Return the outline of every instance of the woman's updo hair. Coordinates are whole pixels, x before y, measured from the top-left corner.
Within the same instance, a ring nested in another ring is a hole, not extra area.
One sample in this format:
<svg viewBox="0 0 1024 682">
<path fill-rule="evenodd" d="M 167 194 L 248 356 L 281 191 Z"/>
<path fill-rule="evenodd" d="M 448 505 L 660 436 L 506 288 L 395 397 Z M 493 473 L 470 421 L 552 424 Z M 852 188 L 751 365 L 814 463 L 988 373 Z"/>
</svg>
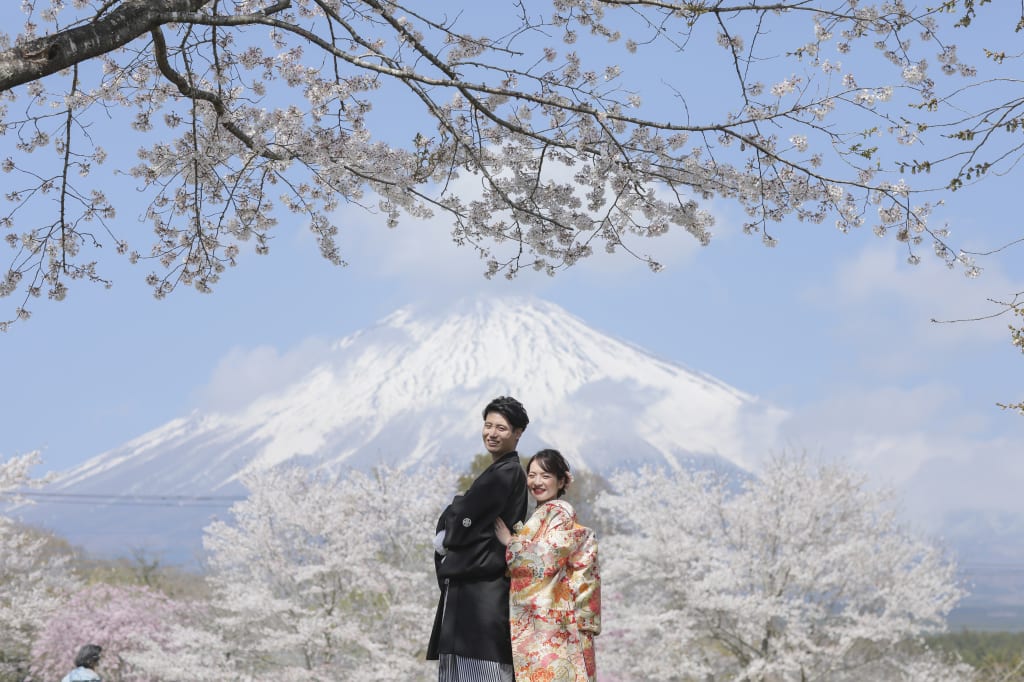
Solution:
<svg viewBox="0 0 1024 682">
<path fill-rule="evenodd" d="M 542 449 L 531 457 L 527 465 L 527 473 L 535 460 L 542 470 L 555 476 L 557 480 L 561 485 L 558 490 L 557 497 L 562 497 L 572 479 L 567 461 L 559 451 L 554 449 Z"/>
<path fill-rule="evenodd" d="M 102 651 L 102 647 L 95 644 L 86 644 L 80 648 L 74 660 L 75 667 L 95 668 L 100 659 Z"/>
</svg>

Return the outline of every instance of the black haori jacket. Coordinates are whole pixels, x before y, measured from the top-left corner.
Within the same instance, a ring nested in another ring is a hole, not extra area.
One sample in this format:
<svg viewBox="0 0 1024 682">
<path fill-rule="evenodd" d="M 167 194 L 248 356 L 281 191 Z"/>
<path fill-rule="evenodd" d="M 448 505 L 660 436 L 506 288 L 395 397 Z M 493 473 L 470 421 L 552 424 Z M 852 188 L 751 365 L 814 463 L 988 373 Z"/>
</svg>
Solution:
<svg viewBox="0 0 1024 682">
<path fill-rule="evenodd" d="M 456 654 L 464 657 L 507 663 L 512 663 L 509 622 L 509 583 L 505 558 L 505 548 L 495 537 L 494 522 L 500 516 L 509 528 L 525 520 L 527 511 L 526 477 L 516 452 L 510 452 L 489 466 L 472 484 L 465 494 L 457 495 L 438 520 L 436 532 L 445 531 L 444 546 L 447 553 L 443 556 L 435 552 L 435 567 L 441 593 L 426 658 L 435 661 L 440 654 Z"/>
</svg>

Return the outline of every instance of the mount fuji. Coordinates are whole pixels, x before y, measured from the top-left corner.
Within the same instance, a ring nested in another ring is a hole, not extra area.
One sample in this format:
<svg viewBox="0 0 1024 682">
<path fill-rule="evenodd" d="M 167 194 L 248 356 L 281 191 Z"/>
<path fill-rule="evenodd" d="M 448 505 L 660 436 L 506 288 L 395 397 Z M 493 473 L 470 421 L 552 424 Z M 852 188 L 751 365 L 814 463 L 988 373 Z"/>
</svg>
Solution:
<svg viewBox="0 0 1024 682">
<path fill-rule="evenodd" d="M 289 463 L 335 472 L 349 468 L 447 466 L 463 471 L 480 451 L 481 408 L 495 395 L 514 395 L 523 402 L 532 418 L 518 449 L 526 455 L 546 446 L 561 449 L 574 468 L 606 474 L 643 465 L 717 470 L 744 475 L 777 443 L 788 413 L 709 376 L 655 357 L 634 345 L 599 332 L 555 304 L 532 298 L 466 299 L 441 311 L 408 306 L 308 357 L 303 370 L 268 367 L 276 388 L 251 391 L 240 369 L 226 378 L 237 388 L 226 406 L 196 409 L 56 477 L 38 494 L 39 503 L 16 510 L 24 521 L 46 527 L 97 555 L 121 555 L 140 549 L 173 563 L 202 565 L 201 530 L 246 493 L 239 479 L 244 473 Z M 951 548 L 981 567 L 1018 566 L 1024 522 L 1017 517 L 994 517 L 965 510 L 944 520 L 944 533 Z M 1024 630 L 1024 597 L 1017 572 L 969 575 L 973 594 L 957 612 L 961 624 Z"/>
<path fill-rule="evenodd" d="M 87 504 L 69 515 L 67 506 L 41 503 L 25 509 L 21 516 L 101 553 L 122 553 L 128 547 L 179 557 L 200 547 L 201 530 L 213 517 L 204 498 L 225 509 L 225 498 L 244 494 L 238 478 L 245 472 L 289 462 L 336 471 L 347 467 L 448 465 L 463 470 L 480 448 L 480 409 L 495 395 L 514 395 L 525 404 L 532 420 L 520 444 L 521 453 L 556 446 L 578 467 L 605 473 L 638 466 L 749 468 L 749 457 L 770 442 L 785 413 L 713 378 L 657 358 L 635 346 L 600 333 L 556 305 L 532 298 L 467 299 L 440 313 L 409 307 L 399 309 L 373 326 L 335 342 L 323 361 L 274 390 L 229 411 L 194 410 L 62 474 L 46 488 L 47 495 L 65 494 Z M 139 507 L 126 507 L 125 497 L 139 496 Z"/>
</svg>

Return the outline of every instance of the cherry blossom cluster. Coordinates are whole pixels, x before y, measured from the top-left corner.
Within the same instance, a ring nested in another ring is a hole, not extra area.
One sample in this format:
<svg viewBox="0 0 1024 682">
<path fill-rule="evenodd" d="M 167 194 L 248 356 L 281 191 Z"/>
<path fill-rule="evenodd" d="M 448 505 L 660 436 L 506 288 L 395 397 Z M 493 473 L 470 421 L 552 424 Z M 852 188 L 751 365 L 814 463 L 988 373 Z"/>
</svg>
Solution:
<svg viewBox="0 0 1024 682">
<path fill-rule="evenodd" d="M 908 124 L 900 107 L 936 101 L 930 58 L 948 75 L 975 76 L 951 42 L 936 39 L 953 22 L 938 10 L 914 9 L 901 2 L 780 3 L 719 8 L 705 3 L 577 0 L 429 9 L 394 2 L 312 1 L 210 3 L 194 0 L 93 3 L 23 0 L 26 22 L 19 35 L 0 34 L 0 159 L 8 208 L 0 212 L 10 259 L 0 278 L 0 296 L 15 298 L 18 317 L 28 317 L 32 298 L 64 299 L 70 279 L 110 283 L 100 259 L 104 245 L 152 268 L 147 280 L 159 298 L 183 284 L 209 292 L 245 250 L 266 254 L 279 223 L 305 222 L 328 261 L 344 264 L 335 215 L 343 203 L 357 203 L 384 214 L 388 224 L 443 213 L 451 219 L 453 242 L 476 249 L 486 261 L 486 274 L 512 277 L 525 267 L 553 274 L 600 250 L 625 252 L 661 268 L 642 240 L 681 228 L 706 245 L 714 228 L 708 202 L 723 199 L 740 203 L 749 218 L 746 229 L 774 245 L 773 226 L 790 219 L 819 223 L 833 215 L 840 231 L 870 223 L 878 235 L 894 231 L 910 250 L 924 239 L 955 252 L 927 223 L 932 207 L 911 188 L 901 192 L 900 149 L 927 132 Z M 637 59 L 692 61 L 724 75 L 721 102 L 703 102 L 684 68 L 660 91 L 631 87 L 646 63 Z M 855 70 L 838 60 L 860 41 L 876 50 L 886 68 Z M 108 143 L 134 130 L 137 162 Z M 131 175 L 132 197 L 111 197 L 109 182 Z M 134 214 L 151 224 L 149 240 L 136 234 Z M 391 115 L 396 102 L 402 108 L 403 125 Z M 136 197 L 146 208 L 124 213 Z M 86 41 L 73 31 L 94 29 Z"/>
<path fill-rule="evenodd" d="M 43 533 L 24 526 L 11 517 L 0 513 L 0 623 L 4 624 L 0 631 L 0 677 L 8 679 L 28 679 L 31 666 L 31 648 L 48 620 L 80 586 L 80 581 L 72 570 L 67 555 L 53 551 L 49 538 Z M 18 497 L 10 495 L 25 486 L 38 484 L 40 480 L 31 478 L 30 472 L 41 460 L 37 451 L 0 461 L 0 501 L 6 505 Z"/>
<path fill-rule="evenodd" d="M 899 518 L 891 493 L 872 490 L 865 478 L 842 464 L 813 463 L 805 457 L 785 455 L 774 458 L 757 474 L 643 470 L 613 478 L 614 493 L 604 493 L 596 505 L 618 531 L 601 539 L 607 627 L 601 638 L 603 663 L 622 679 L 692 679 L 969 680 L 969 667 L 950 665 L 915 644 L 926 633 L 943 631 L 947 614 L 963 596 L 954 564 L 941 548 L 910 532 Z"/>
</svg>

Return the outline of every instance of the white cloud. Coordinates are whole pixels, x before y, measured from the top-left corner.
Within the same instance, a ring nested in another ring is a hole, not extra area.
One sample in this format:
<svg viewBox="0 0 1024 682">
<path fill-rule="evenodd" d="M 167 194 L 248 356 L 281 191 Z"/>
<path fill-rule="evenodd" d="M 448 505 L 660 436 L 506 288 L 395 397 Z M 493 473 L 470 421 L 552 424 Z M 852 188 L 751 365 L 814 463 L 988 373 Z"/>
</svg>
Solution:
<svg viewBox="0 0 1024 682">
<path fill-rule="evenodd" d="M 988 320 L 935 325 L 931 320 L 967 320 L 990 314 L 998 309 L 987 299 L 1003 299 L 1010 292 L 1024 289 L 1024 283 L 1012 281 L 997 263 L 992 263 L 980 278 L 969 279 L 958 269 L 950 270 L 937 259 L 924 258 L 918 266 L 909 265 L 894 244 L 887 243 L 872 245 L 862 250 L 854 259 L 840 265 L 829 289 L 819 295 L 819 299 L 839 306 L 846 312 L 860 316 L 910 316 L 917 343 L 958 344 L 980 340 L 988 341 L 1005 336 L 1005 322 Z"/>
<path fill-rule="evenodd" d="M 792 445 L 798 445 L 814 453 L 819 447 L 825 456 L 841 458 L 864 470 L 896 483 L 908 480 L 933 453 L 933 448 L 924 434 L 940 413 L 947 411 L 957 398 L 952 389 L 938 385 L 927 385 L 908 389 L 891 387 L 838 389 L 814 403 L 792 412 L 793 416 L 781 428 L 783 438 Z"/>
<path fill-rule="evenodd" d="M 1019 442 L 1024 442 L 1024 420 L 993 408 L 988 412 L 966 412 L 961 394 L 951 387 L 935 382 L 907 388 L 885 387 L 837 389 L 826 398 L 791 412 L 792 417 L 779 428 L 786 448 L 844 460 L 879 484 L 897 488 L 911 517 L 935 528 L 947 514 L 956 510 L 981 508 L 1024 513 L 1024 498 L 1018 493 L 1024 482 L 1024 465 L 1017 455 Z"/>
<path fill-rule="evenodd" d="M 342 247 L 345 257 L 353 268 L 365 269 L 372 276 L 398 279 L 412 284 L 429 286 L 431 290 L 442 294 L 470 287 L 493 286 L 498 290 L 506 279 L 501 273 L 488 285 L 483 284 L 486 263 L 471 244 L 457 246 L 452 239 L 452 221 L 449 215 L 436 210 L 431 219 L 415 219 L 403 215 L 397 227 L 387 228 L 385 215 L 349 205 L 336 216 L 338 223 L 344 226 Z M 626 240 L 627 247 L 639 257 L 651 255 L 668 269 L 683 266 L 692 260 L 701 247 L 695 238 L 681 228 L 677 228 L 662 236 L 651 238 L 634 235 Z M 576 276 L 591 277 L 626 276 L 650 270 L 643 261 L 620 248 L 611 255 L 604 250 L 604 242 L 594 241 L 594 254 L 569 268 Z M 544 274 L 524 267 L 513 282 L 520 294 L 524 289 L 536 293 L 549 287 L 553 279 Z M 451 184 L 450 191 L 467 202 L 481 195 L 480 179 L 464 175 Z M 511 241 L 499 244 L 489 241 L 482 246 L 492 250 L 496 259 L 502 261 L 514 256 L 519 246 Z M 547 167 L 551 178 L 557 181 L 571 181 L 572 170 L 549 163 Z M 524 254 L 524 263 L 529 259 L 529 254 Z"/>
<path fill-rule="evenodd" d="M 1019 430 L 1016 436 L 1005 436 L 986 439 L 962 438 L 946 442 L 946 452 L 953 452 L 953 457 L 938 453 L 922 464 L 921 468 L 906 484 L 907 504 L 927 517 L 941 519 L 943 512 L 966 510 L 980 510 L 1006 512 L 1024 516 L 1024 496 L 1020 493 L 1024 482 L 1024 459 L 1018 456 L 1022 435 Z"/>
<path fill-rule="evenodd" d="M 251 348 L 235 347 L 222 357 L 213 371 L 208 382 L 197 391 L 194 403 L 201 409 L 213 412 L 230 412 L 250 404 L 255 398 L 285 387 L 327 359 L 331 347 L 329 341 L 316 337 L 305 338 L 295 347 L 282 353 L 273 347 L 264 345 Z"/>
<path fill-rule="evenodd" d="M 957 271 L 951 271 L 935 259 L 923 259 L 919 266 L 909 266 L 892 243 L 877 243 L 866 247 L 845 261 L 837 261 L 833 276 L 821 286 L 805 285 L 804 301 L 821 311 L 820 322 L 830 331 L 834 345 L 827 353 L 846 358 L 850 365 L 874 380 L 890 383 L 897 377 L 912 377 L 917 381 L 953 373 L 991 373 L 997 356 L 1009 363 L 1010 340 L 1007 332 L 1008 316 L 977 320 L 998 310 L 988 299 L 1006 299 L 1009 293 L 1024 289 L 1024 283 L 1007 275 L 1000 262 L 992 262 L 980 278 L 970 279 Z M 990 404 L 1008 396 L 993 394 Z M 1002 379 L 993 375 L 996 385 Z"/>
</svg>

